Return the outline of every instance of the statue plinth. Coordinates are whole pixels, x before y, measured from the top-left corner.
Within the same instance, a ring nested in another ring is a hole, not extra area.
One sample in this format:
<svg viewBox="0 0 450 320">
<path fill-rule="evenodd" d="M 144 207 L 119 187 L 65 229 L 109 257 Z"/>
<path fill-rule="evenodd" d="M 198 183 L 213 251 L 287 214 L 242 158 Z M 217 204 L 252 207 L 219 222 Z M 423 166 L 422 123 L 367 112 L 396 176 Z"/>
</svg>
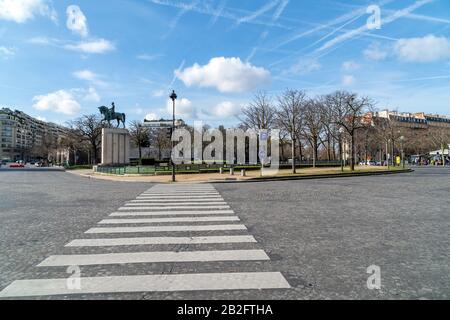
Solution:
<svg viewBox="0 0 450 320">
<path fill-rule="evenodd" d="M 130 135 L 128 129 L 110 128 L 102 128 L 102 161 L 101 166 L 117 165 L 126 165 L 130 163 Z"/>
</svg>

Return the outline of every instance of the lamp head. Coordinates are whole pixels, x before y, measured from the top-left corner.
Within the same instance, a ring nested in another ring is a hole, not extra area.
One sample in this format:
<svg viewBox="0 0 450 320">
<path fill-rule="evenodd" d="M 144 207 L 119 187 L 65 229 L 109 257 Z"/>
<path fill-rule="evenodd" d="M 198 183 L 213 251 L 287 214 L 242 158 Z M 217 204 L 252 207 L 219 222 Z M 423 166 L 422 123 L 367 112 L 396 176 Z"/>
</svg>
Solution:
<svg viewBox="0 0 450 320">
<path fill-rule="evenodd" d="M 174 90 L 173 91 L 170 97 L 171 100 L 174 101 L 177 99 L 177 95 Z"/>
</svg>

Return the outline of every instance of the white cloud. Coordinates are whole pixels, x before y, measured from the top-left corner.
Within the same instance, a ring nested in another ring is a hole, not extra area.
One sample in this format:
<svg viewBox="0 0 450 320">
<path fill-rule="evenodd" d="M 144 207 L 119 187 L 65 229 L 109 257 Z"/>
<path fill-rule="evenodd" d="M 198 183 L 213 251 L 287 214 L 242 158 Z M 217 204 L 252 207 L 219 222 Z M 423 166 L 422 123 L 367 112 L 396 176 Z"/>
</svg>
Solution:
<svg viewBox="0 0 450 320">
<path fill-rule="evenodd" d="M 368 59 L 378 61 L 386 59 L 389 53 L 385 50 L 383 50 L 378 42 L 374 42 L 376 43 L 373 43 L 367 48 L 363 51 L 364 56 Z"/>
<path fill-rule="evenodd" d="M 72 31 L 72 32 L 81 36 L 84 37 L 88 36 L 89 32 L 88 30 L 87 19 L 83 12 L 81 11 L 80 7 L 75 5 L 72 5 L 67 8 L 66 12 L 67 16 L 67 20 L 66 24 L 68 29 Z"/>
<path fill-rule="evenodd" d="M 196 112 L 195 108 L 190 100 L 185 98 L 183 98 L 176 101 L 176 107 L 175 111 L 177 119 L 178 118 L 191 118 L 191 119 L 196 117 Z M 173 105 L 172 100 L 168 99 L 166 105 L 166 111 L 168 114 L 172 114 L 173 110 Z"/>
<path fill-rule="evenodd" d="M 161 119 L 157 116 L 158 115 L 154 113 L 151 113 L 147 114 L 145 118 L 148 121 L 152 121 Z"/>
<path fill-rule="evenodd" d="M 40 121 L 47 122 L 47 119 L 45 117 L 37 116 L 36 119 Z"/>
<path fill-rule="evenodd" d="M 32 44 L 45 45 L 52 45 L 57 43 L 55 42 L 59 42 L 55 39 L 51 39 L 46 37 L 35 37 L 28 40 L 26 41 Z"/>
<path fill-rule="evenodd" d="M 288 74 L 301 75 L 305 75 L 319 70 L 323 67 L 322 66 L 318 61 L 309 59 L 305 60 L 302 59 L 291 67 L 287 72 Z"/>
<path fill-rule="evenodd" d="M 89 70 L 81 70 L 73 73 L 74 76 L 79 79 L 89 81 L 94 81 L 98 79 L 98 75 Z"/>
<path fill-rule="evenodd" d="M 232 102 L 228 101 L 225 101 L 220 103 L 209 109 L 204 109 L 203 112 L 210 116 L 212 116 L 223 119 L 233 117 L 239 114 L 242 108 L 238 105 Z"/>
<path fill-rule="evenodd" d="M 342 67 L 343 70 L 346 71 L 351 71 L 356 70 L 360 68 L 360 65 L 355 62 L 350 60 L 351 61 L 347 61 L 343 62 Z"/>
<path fill-rule="evenodd" d="M 342 85 L 345 86 L 350 86 L 354 84 L 356 80 L 354 76 L 352 75 L 344 75 L 342 78 Z"/>
<path fill-rule="evenodd" d="M 254 66 L 249 63 L 244 63 L 238 58 L 233 58 L 217 57 L 211 59 L 207 65 L 201 66 L 197 63 L 190 67 L 183 70 L 176 70 L 175 75 L 187 86 L 211 87 L 215 88 L 221 92 L 243 92 L 250 91 L 268 82 L 270 78 L 270 72 L 263 68 Z"/>
<path fill-rule="evenodd" d="M 427 36 L 420 38 L 399 39 L 394 46 L 394 51 L 398 58 L 401 60 L 409 62 L 431 62 L 440 60 L 450 58 L 450 39 L 445 37 L 437 37 L 433 35 L 427 35 Z"/>
<path fill-rule="evenodd" d="M 88 41 L 84 42 L 81 42 L 77 44 L 70 44 L 65 46 L 65 48 L 69 50 L 78 51 L 83 53 L 94 54 L 101 54 L 109 52 L 115 50 L 115 48 L 114 44 L 107 40 L 103 39 L 99 39 L 97 40 Z"/>
<path fill-rule="evenodd" d="M 13 57 L 15 55 L 15 51 L 14 48 L 10 48 L 2 46 L 0 46 L 0 58 L 8 59 L 9 58 Z"/>
<path fill-rule="evenodd" d="M 51 6 L 47 0 L 0 0 L 0 20 L 13 21 L 17 23 L 23 23 L 30 19 L 33 19 L 36 15 L 45 16 L 50 18 L 54 21 L 58 20 L 57 19 L 57 15 L 55 10 Z"/>
<path fill-rule="evenodd" d="M 89 101 L 96 102 L 100 102 L 101 98 L 100 96 L 94 87 L 89 87 L 88 91 L 87 92 L 85 98 L 84 96 L 84 100 Z"/>
<path fill-rule="evenodd" d="M 105 86 L 108 84 L 101 80 L 102 76 L 99 75 L 91 71 L 86 69 L 87 70 L 80 70 L 73 73 L 73 76 L 77 78 L 78 79 L 86 81 L 98 86 Z"/>
<path fill-rule="evenodd" d="M 318 49 L 315 51 L 320 52 L 333 47 L 340 43 L 354 38 L 360 35 L 369 31 L 369 27 L 367 23 L 362 26 L 358 28 L 350 30 L 328 41 Z M 392 14 L 383 18 L 382 22 L 383 26 L 385 26 L 401 18 L 409 15 L 416 10 L 423 6 L 433 2 L 435 0 L 418 0 L 414 2 L 414 3 L 407 7 L 396 11 Z"/>
<path fill-rule="evenodd" d="M 80 111 L 81 107 L 79 103 L 76 100 L 72 92 L 64 90 L 61 90 L 45 95 L 39 95 L 34 97 L 33 100 L 34 104 L 33 107 L 38 110 L 45 111 L 49 110 L 57 113 L 61 113 L 67 115 L 73 115 Z"/>
</svg>

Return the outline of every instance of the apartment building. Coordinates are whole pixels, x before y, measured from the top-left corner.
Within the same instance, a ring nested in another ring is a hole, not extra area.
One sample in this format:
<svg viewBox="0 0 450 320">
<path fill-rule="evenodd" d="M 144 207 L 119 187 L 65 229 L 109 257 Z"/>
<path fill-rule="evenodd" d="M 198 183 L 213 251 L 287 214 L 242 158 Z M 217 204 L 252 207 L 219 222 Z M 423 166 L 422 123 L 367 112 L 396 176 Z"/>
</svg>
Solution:
<svg viewBox="0 0 450 320">
<path fill-rule="evenodd" d="M 413 113 L 398 112 L 386 110 L 374 113 L 374 117 L 384 118 L 394 122 L 401 127 L 413 129 L 427 129 L 435 127 L 441 127 L 450 129 L 450 117 L 448 116 L 432 114 L 426 114 L 425 112 Z"/>
<path fill-rule="evenodd" d="M 29 161 L 33 160 L 35 156 L 35 149 L 41 147 L 45 139 L 52 139 L 56 140 L 67 135 L 68 129 L 62 126 L 52 123 L 45 122 L 32 117 L 21 111 L 17 110 L 12 110 L 8 108 L 0 108 L 0 160 L 9 161 L 19 161 L 17 160 Z M 54 162 L 63 163 L 68 155 L 67 150 L 55 150 L 52 156 Z"/>
</svg>

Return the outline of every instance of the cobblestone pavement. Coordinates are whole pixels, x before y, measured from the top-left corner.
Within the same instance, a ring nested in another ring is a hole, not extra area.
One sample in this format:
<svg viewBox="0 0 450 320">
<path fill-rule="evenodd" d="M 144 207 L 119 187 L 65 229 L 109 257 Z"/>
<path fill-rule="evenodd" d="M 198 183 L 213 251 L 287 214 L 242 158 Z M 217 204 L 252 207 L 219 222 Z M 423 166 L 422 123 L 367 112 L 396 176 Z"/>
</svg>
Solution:
<svg viewBox="0 0 450 320">
<path fill-rule="evenodd" d="M 4 295 L 14 291 L 23 297 L 25 291 L 31 292 L 31 282 L 15 280 L 44 279 L 61 279 L 63 281 L 46 283 L 47 290 L 66 288 L 69 265 L 79 265 L 82 279 L 94 279 L 85 282 L 85 290 L 100 290 L 95 294 L 38 295 L 37 299 L 83 298 L 88 299 L 317 299 L 437 299 L 450 297 L 450 234 L 450 169 L 420 168 L 412 174 L 403 175 L 260 183 L 193 186 L 186 190 L 178 190 L 176 186 L 157 186 L 141 183 L 120 183 L 88 179 L 64 173 L 34 172 L 0 172 L 0 238 L 0 289 Z M 368 277 L 367 268 L 374 264 L 381 268 L 381 290 L 369 290 L 366 284 Z"/>
</svg>

